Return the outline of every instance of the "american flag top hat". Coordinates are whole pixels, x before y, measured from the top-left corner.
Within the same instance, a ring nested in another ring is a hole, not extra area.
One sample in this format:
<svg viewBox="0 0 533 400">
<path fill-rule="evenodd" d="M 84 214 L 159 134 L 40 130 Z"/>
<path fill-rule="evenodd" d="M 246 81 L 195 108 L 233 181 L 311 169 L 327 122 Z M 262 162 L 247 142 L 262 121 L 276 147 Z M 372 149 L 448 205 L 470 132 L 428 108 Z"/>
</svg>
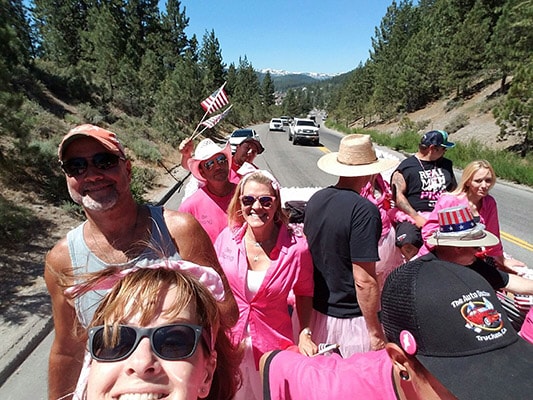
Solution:
<svg viewBox="0 0 533 400">
<path fill-rule="evenodd" d="M 496 245 L 499 241 L 497 237 L 491 233 L 485 230 L 485 226 L 481 223 L 476 223 L 468 207 L 464 206 L 457 206 L 438 211 L 438 215 L 439 229 L 426 241 L 433 246 L 447 246 L 470 247 L 479 247 Z"/>
<path fill-rule="evenodd" d="M 443 233 L 461 233 L 477 227 L 470 210 L 466 207 L 459 206 L 442 210 L 438 213 L 439 231 Z M 479 228 L 478 231 L 486 228 L 481 224 L 477 224 Z"/>
</svg>

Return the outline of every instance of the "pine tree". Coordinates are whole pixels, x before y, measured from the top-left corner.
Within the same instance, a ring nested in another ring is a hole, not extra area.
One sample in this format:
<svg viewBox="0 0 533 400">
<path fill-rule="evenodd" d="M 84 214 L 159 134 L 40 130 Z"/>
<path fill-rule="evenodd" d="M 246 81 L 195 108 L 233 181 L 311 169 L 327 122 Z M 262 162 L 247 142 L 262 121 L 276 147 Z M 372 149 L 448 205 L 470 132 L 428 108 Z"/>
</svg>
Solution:
<svg viewBox="0 0 533 400">
<path fill-rule="evenodd" d="M 262 82 L 261 89 L 262 100 L 267 109 L 274 105 L 275 99 L 275 89 L 274 84 L 272 80 L 270 72 L 267 71 L 264 77 Z"/>
<path fill-rule="evenodd" d="M 486 50 L 486 45 L 489 41 L 491 30 L 491 25 L 490 10 L 486 9 L 481 1 L 477 1 L 474 6 L 466 15 L 463 21 L 459 23 L 456 31 L 452 38 L 451 45 L 448 52 L 447 69 L 447 76 L 450 83 L 449 86 L 455 85 L 456 95 L 458 96 L 465 92 L 471 81 L 483 69 Z"/>
<path fill-rule="evenodd" d="M 126 42 L 123 34 L 124 28 L 122 15 L 117 12 L 113 5 L 103 4 L 100 8 L 94 7 L 90 9 L 87 23 L 88 29 L 82 33 L 83 42 L 83 62 L 89 67 L 92 72 L 94 81 L 102 90 L 102 94 L 105 100 L 113 99 L 116 85 L 116 79 L 122 64 L 128 61 L 125 55 Z M 129 61 L 127 65 L 133 65 Z M 135 73 L 133 70 L 129 73 Z"/>
<path fill-rule="evenodd" d="M 533 0 L 507 0 L 502 10 L 502 14 L 498 20 L 490 42 L 488 52 L 490 65 L 500 72 L 501 80 L 501 92 L 505 94 L 505 89 L 507 77 L 513 73 L 531 54 L 531 49 L 533 49 Z"/>
<path fill-rule="evenodd" d="M 522 147 L 522 156 L 530 151 L 533 146 L 533 57 L 531 51 L 533 47 L 533 0 L 510 0 L 506 4 L 498 21 L 490 46 L 491 61 L 493 66 L 497 67 L 501 74 L 501 92 L 504 93 L 507 76 L 514 75 L 508 93 L 502 105 L 496 108 L 494 112 L 501 129 L 501 135 L 504 136 L 514 131 L 521 132 L 524 136 Z"/>
<path fill-rule="evenodd" d="M 237 78 L 232 99 L 236 109 L 241 117 L 240 124 L 242 125 L 249 121 L 257 121 L 262 119 L 262 110 L 260 94 L 260 87 L 258 78 L 252 65 L 248 60 L 246 56 L 243 58 L 239 58 L 239 65 L 237 69 Z"/>
<path fill-rule="evenodd" d="M 49 0 L 34 0 L 34 6 L 33 15 L 35 19 L 35 25 L 38 32 L 42 39 L 40 52 L 43 58 L 53 61 L 61 66 L 77 65 L 80 60 L 82 52 L 81 39 L 81 32 L 87 29 L 87 21 L 89 9 L 96 3 L 90 0 L 85 1 L 81 0 L 65 0 L 61 1 Z"/>
<path fill-rule="evenodd" d="M 155 100 L 155 108 L 154 121 L 166 140 L 170 143 L 177 146 L 182 139 L 190 134 L 200 119 L 203 114 L 200 103 L 202 97 L 200 71 L 197 63 L 188 57 L 183 57 L 178 63 L 174 71 L 170 73 L 162 84 Z"/>
<path fill-rule="evenodd" d="M 199 61 L 203 76 L 203 86 L 206 92 L 211 92 L 222 85 L 225 81 L 225 68 L 226 66 L 223 61 L 220 45 L 213 29 L 210 33 L 206 32 L 203 37 L 202 44 L 199 55 Z"/>
<path fill-rule="evenodd" d="M 28 134 L 23 123 L 23 116 L 19 113 L 23 102 L 23 96 L 18 89 L 18 81 L 27 75 L 26 68 L 30 62 L 29 55 L 29 44 L 27 40 L 28 25 L 24 15 L 21 1 L 0 0 L 0 9 L 2 17 L 0 21 L 0 136 L 11 134 L 20 139 L 18 143 L 23 146 L 27 143 L 23 140 Z M 4 147 L 0 146 L 0 165 L 5 161 L 5 155 L 1 152 Z"/>
<path fill-rule="evenodd" d="M 165 70 L 169 72 L 173 71 L 176 66 L 182 59 L 189 47 L 190 43 L 185 32 L 190 20 L 186 15 L 185 8 L 182 9 L 180 0 L 168 0 L 165 7 L 166 12 L 162 14 L 160 33 L 153 41 L 157 43 L 153 46 L 157 49 L 157 54 L 161 57 L 161 61 Z"/>
</svg>

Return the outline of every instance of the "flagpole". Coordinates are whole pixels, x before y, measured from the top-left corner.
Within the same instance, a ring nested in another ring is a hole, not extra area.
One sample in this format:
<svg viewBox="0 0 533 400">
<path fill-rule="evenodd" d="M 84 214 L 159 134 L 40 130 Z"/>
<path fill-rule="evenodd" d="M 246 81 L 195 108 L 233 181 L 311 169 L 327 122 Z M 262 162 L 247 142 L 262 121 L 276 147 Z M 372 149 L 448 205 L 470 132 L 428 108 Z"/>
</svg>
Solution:
<svg viewBox="0 0 533 400">
<path fill-rule="evenodd" d="M 211 127 L 206 126 L 206 127 L 199 132 L 195 134 L 192 135 L 194 136 L 191 136 L 191 140 L 193 140 L 200 135 L 206 130 Z M 229 107 L 225 108 L 227 109 L 220 113 L 220 115 L 227 114 L 229 111 L 233 106 L 233 104 L 230 104 Z M 213 126 L 214 128 L 214 125 Z"/>
<path fill-rule="evenodd" d="M 200 126 L 204 120 L 206 116 L 210 113 L 212 108 L 215 103 L 214 101 L 213 101 L 208 108 L 204 114 L 201 120 L 196 127 L 192 134 L 190 138 L 192 140 L 206 130 L 204 128 L 200 133 L 196 134 L 197 131 Z M 224 88 L 227 82 L 226 80 L 223 85 L 219 88 L 218 92 L 222 91 Z"/>
</svg>

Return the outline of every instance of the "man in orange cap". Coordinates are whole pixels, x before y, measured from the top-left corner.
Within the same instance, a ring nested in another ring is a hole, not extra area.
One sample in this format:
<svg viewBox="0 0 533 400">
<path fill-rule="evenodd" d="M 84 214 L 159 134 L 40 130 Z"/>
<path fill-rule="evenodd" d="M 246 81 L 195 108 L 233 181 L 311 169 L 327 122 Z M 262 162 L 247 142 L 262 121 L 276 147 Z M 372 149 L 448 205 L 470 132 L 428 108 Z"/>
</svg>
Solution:
<svg viewBox="0 0 533 400">
<path fill-rule="evenodd" d="M 158 259 L 184 259 L 201 265 L 214 267 L 221 276 L 227 293 L 223 306 L 230 326 L 236 321 L 238 310 L 209 238 L 197 221 L 190 215 L 158 207 L 136 204 L 130 189 L 132 166 L 126 156 L 124 148 L 114 133 L 99 127 L 86 124 L 72 129 L 63 139 L 59 146 L 58 153 L 60 165 L 65 174 L 69 192 L 73 200 L 82 206 L 87 218 L 85 222 L 73 229 L 50 250 L 45 259 L 45 280 L 51 297 L 55 331 L 49 362 L 49 399 L 63 398 L 73 392 L 82 369 L 86 344 L 86 331 L 80 328 L 87 326 L 104 293 L 92 291 L 73 301 L 64 294 L 65 283 L 70 285 L 79 274 L 101 270 L 111 265 L 121 265 L 125 267 L 149 264 Z"/>
</svg>

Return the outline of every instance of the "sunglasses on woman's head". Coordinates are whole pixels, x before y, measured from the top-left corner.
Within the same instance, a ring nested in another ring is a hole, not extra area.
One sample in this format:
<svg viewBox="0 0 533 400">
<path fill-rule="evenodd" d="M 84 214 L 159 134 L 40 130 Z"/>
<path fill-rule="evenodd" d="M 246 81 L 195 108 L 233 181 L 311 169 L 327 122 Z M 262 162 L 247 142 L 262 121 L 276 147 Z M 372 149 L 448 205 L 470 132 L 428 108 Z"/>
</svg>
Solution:
<svg viewBox="0 0 533 400">
<path fill-rule="evenodd" d="M 274 196 L 269 196 L 267 195 L 255 197 L 250 195 L 243 195 L 239 197 L 243 206 L 251 206 L 257 201 L 259 201 L 260 205 L 265 208 L 269 208 L 272 206 L 273 202 L 276 197 Z"/>
<path fill-rule="evenodd" d="M 109 326 L 98 326 L 94 327 L 89 330 L 89 350 L 92 358 L 98 361 L 109 362 L 120 361 L 126 359 L 134 352 L 142 338 L 146 337 L 149 338 L 152 350 L 156 356 L 164 360 L 175 361 L 189 358 L 195 353 L 199 340 L 202 335 L 203 327 L 189 324 L 173 324 L 163 326 L 148 328 L 136 327 L 127 325 Z M 116 328 L 119 332 L 114 332 Z"/>
<path fill-rule="evenodd" d="M 206 170 L 208 171 L 212 169 L 214 167 L 215 163 L 215 162 L 219 165 L 223 164 L 227 162 L 227 158 L 224 154 L 220 154 L 215 158 L 211 160 L 206 161 L 203 165 Z"/>
<path fill-rule="evenodd" d="M 95 153 L 90 159 L 79 157 L 73 158 L 60 162 L 62 170 L 70 177 L 76 177 L 82 175 L 87 171 L 90 161 L 95 168 L 102 170 L 107 170 L 117 166 L 121 157 L 111 153 L 102 152 L 104 153 Z"/>
</svg>

